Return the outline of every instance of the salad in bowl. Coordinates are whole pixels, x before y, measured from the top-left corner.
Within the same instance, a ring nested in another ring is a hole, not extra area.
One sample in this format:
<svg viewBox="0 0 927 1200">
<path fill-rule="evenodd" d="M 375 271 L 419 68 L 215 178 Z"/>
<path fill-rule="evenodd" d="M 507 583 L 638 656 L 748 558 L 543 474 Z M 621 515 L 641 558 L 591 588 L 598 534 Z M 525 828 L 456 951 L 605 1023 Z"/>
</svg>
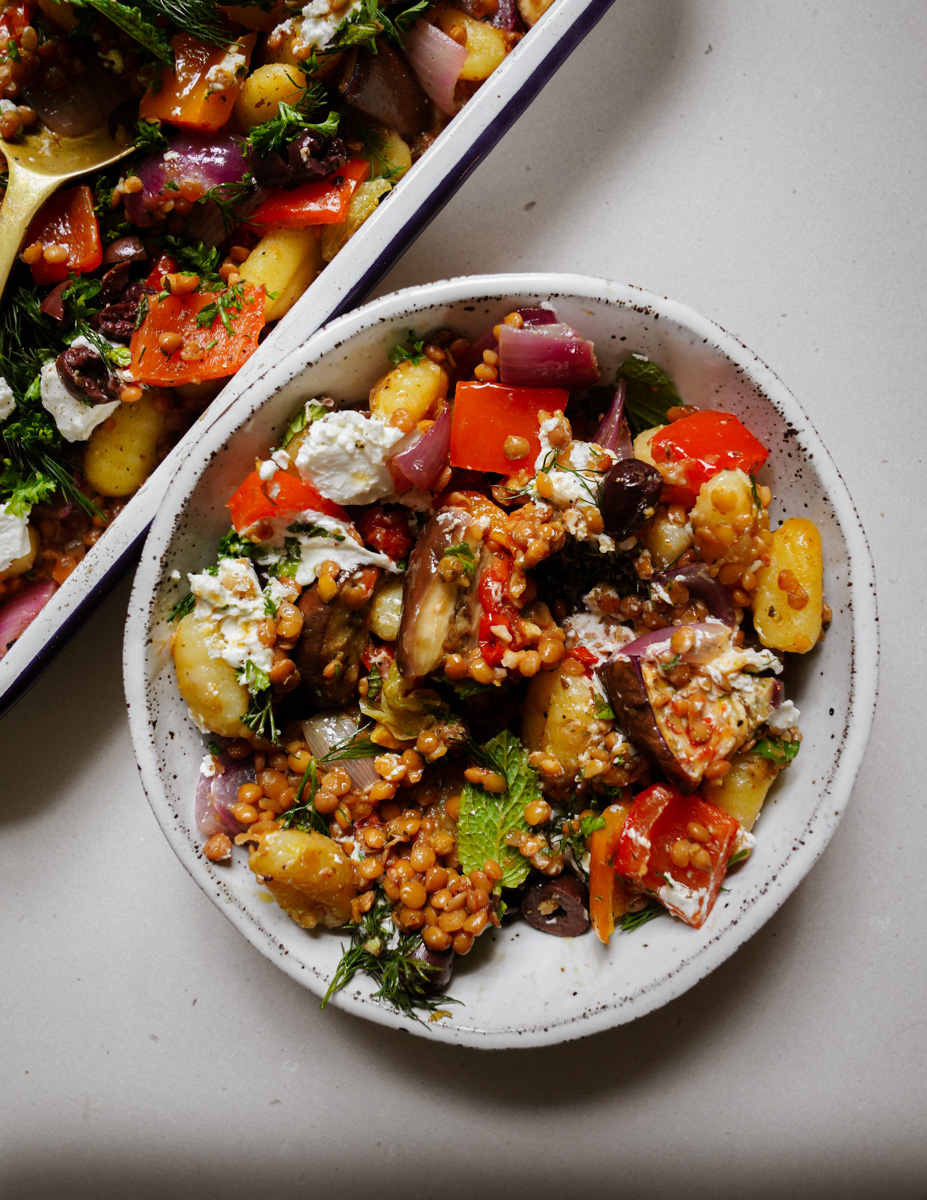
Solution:
<svg viewBox="0 0 927 1200">
<path fill-rule="evenodd" d="M 824 661 L 834 609 L 831 588 L 846 590 L 845 549 L 836 550 L 830 511 L 808 512 L 788 474 L 794 431 L 784 440 L 768 398 L 718 346 L 696 336 L 706 324 L 664 301 L 660 319 L 640 294 L 583 281 L 593 298 L 501 290 L 476 304 L 378 301 L 355 335 L 327 341 L 318 360 L 306 351 L 218 456 L 204 458 L 136 593 L 160 573 L 142 647 L 128 630 L 126 664 L 144 654 L 146 732 L 133 722 L 146 786 L 161 793 L 175 735 L 181 735 L 188 791 L 170 786 L 171 836 L 192 868 L 235 896 L 247 924 L 273 927 L 268 940 L 316 967 L 311 985 L 336 1004 L 354 1000 L 433 1030 L 466 1028 L 465 1004 L 484 1030 L 500 1004 L 492 977 L 505 947 L 532 955 L 532 973 L 576 967 L 615 1019 L 642 948 L 656 942 L 675 964 L 663 986 L 721 938 L 729 954 L 768 890 L 765 810 L 774 807 L 769 850 L 781 853 L 781 812 L 794 836 L 808 810 L 789 796 L 808 746 L 804 664 Z M 558 995 L 558 1029 L 590 1014 L 590 996 L 575 1004 Z M 200 524 L 192 554 L 188 534 L 208 490 L 212 549 Z M 821 700 L 809 695 L 811 726 L 819 738 Z M 834 748 L 812 745 L 816 764 Z M 378 320 L 381 304 L 402 311 Z"/>
</svg>

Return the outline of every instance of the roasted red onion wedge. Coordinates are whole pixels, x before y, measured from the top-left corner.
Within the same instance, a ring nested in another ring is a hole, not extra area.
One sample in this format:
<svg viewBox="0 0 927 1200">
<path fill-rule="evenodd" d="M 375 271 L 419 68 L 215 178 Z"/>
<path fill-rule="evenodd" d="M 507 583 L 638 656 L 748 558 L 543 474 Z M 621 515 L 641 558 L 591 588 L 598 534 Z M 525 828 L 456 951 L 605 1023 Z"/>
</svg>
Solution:
<svg viewBox="0 0 927 1200">
<path fill-rule="evenodd" d="M 405 35 L 403 44 L 406 58 L 426 94 L 445 114 L 452 115 L 460 108 L 454 97 L 456 85 L 468 53 L 466 46 L 458 43 L 436 26 L 423 19 L 419 20 Z"/>
<path fill-rule="evenodd" d="M 512 386 L 557 386 L 572 391 L 582 390 L 595 384 L 600 376 L 592 342 L 582 338 L 569 327 L 559 323 L 540 326 L 526 324 L 520 329 L 503 323 L 499 330 L 499 370 L 501 383 Z"/>
<path fill-rule="evenodd" d="M 26 586 L 19 591 L 0 608 L 0 660 L 34 619 L 58 588 L 53 581 L 42 581 Z"/>
</svg>

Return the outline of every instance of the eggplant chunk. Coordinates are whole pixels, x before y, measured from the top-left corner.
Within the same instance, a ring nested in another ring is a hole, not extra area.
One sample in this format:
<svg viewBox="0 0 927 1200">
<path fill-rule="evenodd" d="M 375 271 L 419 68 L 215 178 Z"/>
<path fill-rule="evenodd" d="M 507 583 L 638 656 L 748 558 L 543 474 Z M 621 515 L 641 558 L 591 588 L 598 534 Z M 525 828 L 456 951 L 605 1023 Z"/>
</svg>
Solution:
<svg viewBox="0 0 927 1200">
<path fill-rule="evenodd" d="M 699 786 L 709 765 L 726 759 L 738 749 L 769 716 L 775 680 L 767 676 L 737 674 L 737 686 L 726 690 L 696 668 L 684 682 L 673 682 L 665 675 L 660 663 L 636 657 L 630 658 L 616 651 L 600 670 L 600 675 L 619 724 L 626 730 L 630 738 L 671 783 L 687 794 Z M 705 690 L 706 678 L 711 685 Z"/>
<path fill-rule="evenodd" d="M 430 108 L 429 101 L 411 69 L 399 53 L 381 36 L 376 43 L 376 54 L 362 48 L 353 55 L 347 55 L 338 88 L 345 102 L 366 115 L 396 130 L 404 139 L 409 140 L 426 128 L 429 122 Z"/>
<path fill-rule="evenodd" d="M 442 665 L 448 653 L 465 653 L 476 644 L 482 608 L 478 593 L 480 574 L 492 557 L 482 542 L 482 533 L 471 513 L 461 508 L 448 507 L 439 511 L 426 525 L 411 554 L 403 588 L 402 614 L 397 643 L 397 663 L 403 677 L 410 678 L 425 676 Z M 455 578 L 446 579 L 438 568 L 446 553 L 457 546 L 468 546 L 472 560 L 466 559 L 468 568 Z"/>
<path fill-rule="evenodd" d="M 300 676 L 302 689 L 320 708 L 342 707 L 354 696 L 360 673 L 362 655 L 368 640 L 369 599 L 360 605 L 347 603 L 344 593 L 351 587 L 353 580 L 348 580 L 347 584 L 329 604 L 320 599 L 318 583 L 305 590 L 297 605 L 303 617 L 302 633 L 293 655 Z"/>
</svg>

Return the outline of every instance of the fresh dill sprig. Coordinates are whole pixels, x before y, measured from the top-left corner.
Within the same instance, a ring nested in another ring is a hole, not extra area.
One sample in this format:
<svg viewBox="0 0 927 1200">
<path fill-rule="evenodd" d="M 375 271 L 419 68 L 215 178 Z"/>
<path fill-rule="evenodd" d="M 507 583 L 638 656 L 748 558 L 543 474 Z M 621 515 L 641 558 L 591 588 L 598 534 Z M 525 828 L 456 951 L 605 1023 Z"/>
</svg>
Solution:
<svg viewBox="0 0 927 1200">
<path fill-rule="evenodd" d="M 640 928 L 651 920 L 664 914 L 667 910 L 661 905 L 655 902 L 650 902 L 647 906 L 638 911 L 625 914 L 621 919 L 619 925 L 620 930 L 624 932 L 633 932 Z"/>
<path fill-rule="evenodd" d="M 399 933 L 392 920 L 392 904 L 383 892 L 379 892 L 372 908 L 352 930 L 350 944 L 345 950 L 321 1005 L 323 1010 L 333 995 L 344 987 L 360 972 L 367 974 L 379 984 L 373 998 L 385 1000 L 406 1017 L 421 1021 L 417 1010 L 432 1012 L 458 1002 L 446 995 L 437 995 L 430 990 L 437 968 L 423 959 L 415 957 L 415 952 L 422 944 L 418 934 Z"/>
</svg>

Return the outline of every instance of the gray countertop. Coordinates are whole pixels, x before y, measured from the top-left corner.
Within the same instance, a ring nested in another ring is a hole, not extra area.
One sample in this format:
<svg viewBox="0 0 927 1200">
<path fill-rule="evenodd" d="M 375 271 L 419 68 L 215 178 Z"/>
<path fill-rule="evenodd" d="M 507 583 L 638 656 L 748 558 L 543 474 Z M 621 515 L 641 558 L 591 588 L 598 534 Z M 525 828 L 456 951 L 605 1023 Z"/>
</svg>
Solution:
<svg viewBox="0 0 927 1200">
<path fill-rule="evenodd" d="M 436 1197 L 581 1195 L 911 1197 L 927 1193 L 925 791 L 913 752 L 922 742 L 920 605 L 927 586 L 921 511 L 927 414 L 916 356 L 925 346 L 926 9 L 923 3 L 620 1 L 386 280 L 381 291 L 460 273 L 542 269 L 600 274 L 679 299 L 725 326 L 774 368 L 810 414 L 854 496 L 876 560 L 881 626 L 881 700 L 851 805 L 823 858 L 775 917 L 729 961 L 682 997 L 636 1023 L 556 1048 L 490 1053 L 433 1045 L 327 1010 L 245 943 L 182 869 L 160 834 L 138 781 L 125 716 L 119 662 L 129 584 L 122 585 L 0 727 L 1 945 L 0 1191 L 11 1198 L 209 1196 Z"/>
</svg>

